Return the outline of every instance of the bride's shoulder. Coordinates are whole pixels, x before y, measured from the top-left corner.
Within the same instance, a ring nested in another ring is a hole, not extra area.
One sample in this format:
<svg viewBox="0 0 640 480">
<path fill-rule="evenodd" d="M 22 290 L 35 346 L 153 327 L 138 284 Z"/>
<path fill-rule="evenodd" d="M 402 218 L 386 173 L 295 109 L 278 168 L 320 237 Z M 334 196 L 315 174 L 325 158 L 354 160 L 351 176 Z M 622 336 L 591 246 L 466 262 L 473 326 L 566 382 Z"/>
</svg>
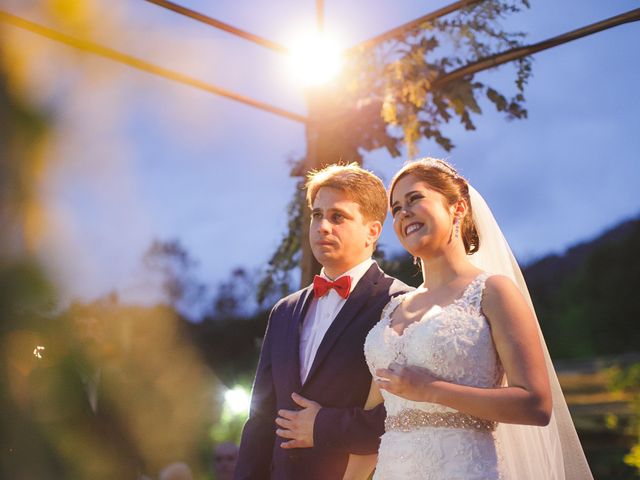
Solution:
<svg viewBox="0 0 640 480">
<path fill-rule="evenodd" d="M 502 310 L 515 302 L 519 304 L 523 302 L 524 298 L 521 291 L 511 278 L 505 275 L 493 274 L 486 277 L 482 299 L 482 308 L 486 311 L 490 311 L 497 308 Z"/>
<path fill-rule="evenodd" d="M 495 294 L 499 295 L 512 293 L 514 289 L 518 289 L 514 282 L 508 276 L 499 274 L 493 274 L 486 272 L 480 275 L 485 277 L 484 284 L 485 293 L 490 294 Z"/>
</svg>

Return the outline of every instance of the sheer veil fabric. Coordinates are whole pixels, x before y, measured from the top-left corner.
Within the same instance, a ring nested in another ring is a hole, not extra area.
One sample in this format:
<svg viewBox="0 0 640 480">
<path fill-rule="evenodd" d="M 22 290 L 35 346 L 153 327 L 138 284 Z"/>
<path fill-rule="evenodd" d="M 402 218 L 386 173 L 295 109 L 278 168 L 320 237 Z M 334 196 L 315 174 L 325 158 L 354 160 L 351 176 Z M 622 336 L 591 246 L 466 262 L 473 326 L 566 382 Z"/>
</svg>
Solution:
<svg viewBox="0 0 640 480">
<path fill-rule="evenodd" d="M 508 424 L 500 424 L 496 432 L 498 441 L 504 454 L 504 464 L 507 478 L 522 480 L 593 480 L 590 470 L 580 443 L 542 334 L 538 322 L 538 330 L 544 353 L 552 391 L 553 411 L 549 425 L 542 427 Z M 470 198 L 474 220 L 480 240 L 480 249 L 469 258 L 476 267 L 491 273 L 505 275 L 514 281 L 522 293 L 535 315 L 535 311 L 524 278 L 507 242 L 486 202 L 473 187 L 469 185 Z"/>
</svg>

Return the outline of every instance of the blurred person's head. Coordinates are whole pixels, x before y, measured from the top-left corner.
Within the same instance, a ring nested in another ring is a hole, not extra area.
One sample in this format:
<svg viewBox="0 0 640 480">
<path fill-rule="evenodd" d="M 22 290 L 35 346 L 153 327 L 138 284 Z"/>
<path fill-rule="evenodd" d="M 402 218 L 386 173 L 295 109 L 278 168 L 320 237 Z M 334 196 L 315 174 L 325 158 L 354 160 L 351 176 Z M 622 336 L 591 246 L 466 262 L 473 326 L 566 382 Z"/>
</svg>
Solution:
<svg viewBox="0 0 640 480">
<path fill-rule="evenodd" d="M 216 480 L 231 480 L 233 477 L 236 465 L 238 454 L 238 446 L 231 442 L 224 442 L 217 445 L 214 450 L 213 457 L 213 469 L 216 476 Z"/>
<path fill-rule="evenodd" d="M 159 474 L 159 480 L 192 480 L 193 478 L 191 470 L 188 465 L 182 462 L 175 462 L 168 465 L 161 470 Z"/>
</svg>

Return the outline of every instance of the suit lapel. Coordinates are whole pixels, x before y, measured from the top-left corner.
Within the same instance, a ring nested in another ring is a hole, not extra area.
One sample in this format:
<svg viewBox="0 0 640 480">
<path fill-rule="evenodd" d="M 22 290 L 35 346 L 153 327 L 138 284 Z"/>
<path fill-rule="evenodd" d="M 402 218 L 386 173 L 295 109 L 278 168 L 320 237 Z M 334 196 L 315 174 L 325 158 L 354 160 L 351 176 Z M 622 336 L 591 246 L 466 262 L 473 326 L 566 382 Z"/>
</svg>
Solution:
<svg viewBox="0 0 640 480">
<path fill-rule="evenodd" d="M 344 330 L 351 321 L 364 306 L 375 291 L 375 287 L 382 273 L 375 262 L 360 280 L 349 296 L 347 300 L 327 331 L 318 349 L 310 370 L 305 381 L 305 385 L 309 381 L 318 369 Z"/>
<path fill-rule="evenodd" d="M 289 366 L 288 378 L 292 384 L 292 391 L 299 392 L 301 387 L 300 372 L 300 334 L 302 325 L 306 314 L 313 298 L 313 288 L 310 286 L 301 291 L 292 313 L 291 320 L 288 324 L 287 341 L 286 342 L 289 360 L 287 363 Z"/>
</svg>

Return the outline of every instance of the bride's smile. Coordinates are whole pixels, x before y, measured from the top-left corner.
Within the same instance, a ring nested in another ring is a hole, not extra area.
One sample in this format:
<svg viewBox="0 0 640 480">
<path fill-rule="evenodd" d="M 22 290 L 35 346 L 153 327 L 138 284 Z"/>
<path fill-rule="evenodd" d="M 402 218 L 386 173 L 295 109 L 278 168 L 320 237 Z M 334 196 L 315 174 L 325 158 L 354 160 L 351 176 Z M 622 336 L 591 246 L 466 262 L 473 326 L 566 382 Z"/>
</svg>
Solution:
<svg viewBox="0 0 640 480">
<path fill-rule="evenodd" d="M 422 228 L 424 224 L 418 222 L 414 222 L 405 227 L 404 232 L 405 230 L 405 236 L 408 236 L 414 233 Z"/>
</svg>

